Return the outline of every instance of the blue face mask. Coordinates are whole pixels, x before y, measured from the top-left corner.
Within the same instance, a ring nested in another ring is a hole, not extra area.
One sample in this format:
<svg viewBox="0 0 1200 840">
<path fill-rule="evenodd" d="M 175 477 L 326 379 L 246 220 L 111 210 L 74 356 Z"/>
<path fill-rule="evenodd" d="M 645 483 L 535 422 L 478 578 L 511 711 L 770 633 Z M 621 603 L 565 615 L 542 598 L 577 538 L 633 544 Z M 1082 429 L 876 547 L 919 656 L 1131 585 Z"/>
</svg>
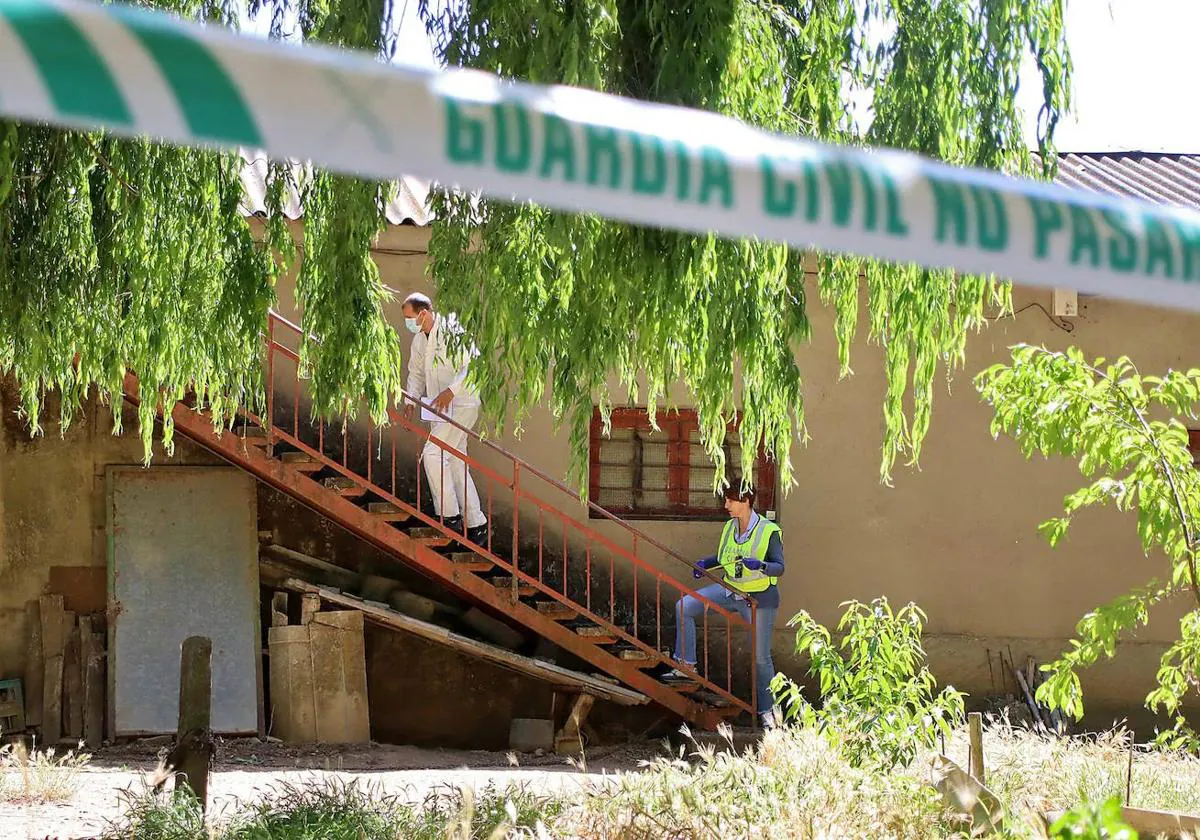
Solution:
<svg viewBox="0 0 1200 840">
<path fill-rule="evenodd" d="M 405 327 L 413 334 L 420 332 L 421 328 L 416 318 L 409 318 L 405 317 Z"/>
</svg>

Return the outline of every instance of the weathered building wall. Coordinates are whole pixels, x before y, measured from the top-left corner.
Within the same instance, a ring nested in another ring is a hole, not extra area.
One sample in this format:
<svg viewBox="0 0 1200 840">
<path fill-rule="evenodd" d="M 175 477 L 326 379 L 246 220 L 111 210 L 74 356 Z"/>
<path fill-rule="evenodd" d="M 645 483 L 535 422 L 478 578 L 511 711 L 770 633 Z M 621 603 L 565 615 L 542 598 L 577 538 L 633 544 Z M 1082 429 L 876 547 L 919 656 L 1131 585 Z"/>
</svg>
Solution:
<svg viewBox="0 0 1200 840">
<path fill-rule="evenodd" d="M 42 418 L 43 435 L 34 438 L 15 412 L 18 403 L 11 379 L 0 380 L 0 411 L 3 417 L 3 438 L 0 442 L 0 632 L 0 677 L 23 676 L 26 652 L 25 603 L 53 590 L 65 595 L 65 608 L 79 613 L 105 609 L 107 552 L 106 545 L 105 468 L 110 465 L 142 465 L 144 452 L 133 412 L 125 411 L 123 436 L 112 436 L 111 408 L 90 400 L 65 434 L 61 435 L 56 404 L 48 404 Z M 174 457 L 167 458 L 156 439 L 153 464 L 207 465 L 224 463 L 211 454 L 176 435 Z"/>
</svg>

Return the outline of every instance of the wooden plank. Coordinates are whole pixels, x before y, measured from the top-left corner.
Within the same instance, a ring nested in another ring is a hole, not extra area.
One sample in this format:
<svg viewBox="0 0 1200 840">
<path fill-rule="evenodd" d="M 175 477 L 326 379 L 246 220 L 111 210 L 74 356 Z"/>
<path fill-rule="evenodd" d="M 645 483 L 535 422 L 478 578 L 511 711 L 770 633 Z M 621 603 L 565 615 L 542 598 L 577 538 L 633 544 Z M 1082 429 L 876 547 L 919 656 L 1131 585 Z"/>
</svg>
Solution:
<svg viewBox="0 0 1200 840">
<path fill-rule="evenodd" d="M 65 609 L 81 614 L 91 614 L 105 611 L 107 604 L 107 590 L 106 569 L 102 566 L 50 566 L 49 571 L 49 579 L 48 592 L 63 596 Z"/>
<path fill-rule="evenodd" d="M 350 589 L 357 588 L 360 579 L 360 575 L 351 570 L 282 546 L 272 544 L 263 546 L 261 550 L 288 565 L 293 566 L 297 565 L 328 574 L 334 579 L 339 581 L 339 585 Z M 297 574 L 296 570 L 290 573 Z"/>
<path fill-rule="evenodd" d="M 404 615 L 386 607 L 369 604 L 354 596 L 315 586 L 293 577 L 282 584 L 285 588 L 299 592 L 317 593 L 325 602 L 360 610 L 369 619 L 383 626 L 413 634 L 434 642 L 521 673 L 527 674 L 561 687 L 588 690 L 599 698 L 627 705 L 639 705 L 648 702 L 646 695 L 615 683 L 544 661 L 514 653 L 493 645 L 463 636 L 440 626 Z"/>
<path fill-rule="evenodd" d="M 288 622 L 288 596 L 286 592 L 276 592 L 272 594 L 271 603 L 271 626 L 287 626 Z"/>
<path fill-rule="evenodd" d="M 536 606 L 538 612 L 547 617 L 557 621 L 564 621 L 574 619 L 578 617 L 578 612 L 566 604 L 556 601 L 537 601 Z"/>
<path fill-rule="evenodd" d="M 24 693 L 26 726 L 38 727 L 42 726 L 43 704 L 43 686 L 45 674 L 45 666 L 43 650 L 40 604 L 38 600 L 32 600 L 26 603 L 26 665 L 23 689 Z"/>
<path fill-rule="evenodd" d="M 380 518 L 386 522 L 404 522 L 413 517 L 408 512 L 404 511 L 392 503 L 388 502 L 373 502 L 368 504 L 367 508 L 368 512 Z"/>
<path fill-rule="evenodd" d="M 555 737 L 555 752 L 560 755 L 578 753 L 583 751 L 582 730 L 595 699 L 593 695 L 586 693 L 581 693 L 576 699 L 564 727 Z"/>
<path fill-rule="evenodd" d="M 319 612 L 321 604 L 321 600 L 318 595 L 311 593 L 307 593 L 302 596 L 300 622 L 301 625 L 308 625 L 314 616 Z"/>
<path fill-rule="evenodd" d="M 1148 838 L 1163 837 L 1174 839 L 1200 837 L 1200 816 L 1176 812 L 1158 811 L 1124 806 L 1121 810 L 1121 819 L 1137 832 L 1139 836 Z M 1065 811 L 1059 810 L 1043 811 L 1042 818 L 1047 828 L 1062 817 Z"/>
<path fill-rule="evenodd" d="M 64 621 L 63 598 L 59 594 L 40 597 L 40 613 L 44 664 L 42 720 L 42 742 L 47 745 L 56 745 L 62 736 L 62 706 L 64 631 Z"/>
<path fill-rule="evenodd" d="M 1024 673 L 1019 668 L 1014 668 L 1014 675 L 1019 686 L 1022 691 L 1032 715 L 1035 723 L 1035 727 L 1040 731 L 1046 729 L 1046 724 L 1041 715 L 1039 707 L 1026 681 Z"/>
<path fill-rule="evenodd" d="M 43 689 L 42 732 L 42 744 L 47 745 L 55 745 L 62 739 L 62 710 L 61 705 L 63 681 L 63 654 L 46 657 Z"/>
<path fill-rule="evenodd" d="M 105 699 L 104 693 L 105 683 L 104 671 L 105 661 L 103 635 L 96 630 L 97 621 L 89 616 L 82 616 L 80 620 L 81 658 L 83 669 L 83 739 L 87 747 L 94 750 L 102 746 Z"/>
<path fill-rule="evenodd" d="M 64 650 L 63 669 L 63 706 L 64 736 L 77 743 L 83 738 L 84 699 L 83 692 L 83 675 L 80 631 L 75 619 L 75 613 L 67 610 L 64 614 L 64 630 L 67 640 Z"/>
<path fill-rule="evenodd" d="M 968 715 L 969 731 L 969 757 L 970 761 L 969 774 L 982 785 L 986 784 L 983 746 L 982 741 L 982 713 L 973 712 Z"/>
</svg>

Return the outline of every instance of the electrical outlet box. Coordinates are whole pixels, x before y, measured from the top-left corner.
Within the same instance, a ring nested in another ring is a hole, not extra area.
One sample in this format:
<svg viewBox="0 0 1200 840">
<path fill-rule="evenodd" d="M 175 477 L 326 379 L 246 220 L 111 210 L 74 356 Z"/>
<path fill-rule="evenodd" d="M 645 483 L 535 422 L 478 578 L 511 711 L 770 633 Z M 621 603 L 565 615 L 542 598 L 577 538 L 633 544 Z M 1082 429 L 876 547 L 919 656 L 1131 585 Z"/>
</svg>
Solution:
<svg viewBox="0 0 1200 840">
<path fill-rule="evenodd" d="M 1078 316 L 1078 296 L 1076 290 L 1054 288 L 1052 298 L 1052 311 L 1054 316 L 1068 318 Z"/>
</svg>

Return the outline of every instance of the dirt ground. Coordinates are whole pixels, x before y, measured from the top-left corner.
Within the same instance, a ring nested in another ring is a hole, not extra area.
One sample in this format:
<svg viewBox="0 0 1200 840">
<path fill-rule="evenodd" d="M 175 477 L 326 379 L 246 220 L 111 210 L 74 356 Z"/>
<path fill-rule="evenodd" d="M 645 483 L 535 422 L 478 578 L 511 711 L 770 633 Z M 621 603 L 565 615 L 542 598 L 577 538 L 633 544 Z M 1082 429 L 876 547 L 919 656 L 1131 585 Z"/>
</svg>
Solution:
<svg viewBox="0 0 1200 840">
<path fill-rule="evenodd" d="M 417 802 L 431 790 L 444 785 L 479 788 L 493 782 L 501 786 L 511 782 L 549 792 L 599 782 L 617 772 L 637 771 L 641 761 L 663 753 L 662 741 L 600 748 L 588 753 L 585 768 L 574 766 L 565 758 L 553 755 L 520 754 L 514 767 L 505 752 L 443 750 L 373 744 L 368 746 L 288 745 L 250 738 L 222 743 L 210 782 L 209 810 L 218 817 L 237 802 L 256 799 L 277 786 L 330 777 L 360 780 L 363 785 Z M 0 804 L 0 837 L 4 840 L 61 840 L 96 837 L 120 812 L 122 790 L 142 790 L 146 773 L 155 767 L 164 738 L 100 749 L 81 776 L 77 792 L 68 803 L 35 805 Z"/>
</svg>

